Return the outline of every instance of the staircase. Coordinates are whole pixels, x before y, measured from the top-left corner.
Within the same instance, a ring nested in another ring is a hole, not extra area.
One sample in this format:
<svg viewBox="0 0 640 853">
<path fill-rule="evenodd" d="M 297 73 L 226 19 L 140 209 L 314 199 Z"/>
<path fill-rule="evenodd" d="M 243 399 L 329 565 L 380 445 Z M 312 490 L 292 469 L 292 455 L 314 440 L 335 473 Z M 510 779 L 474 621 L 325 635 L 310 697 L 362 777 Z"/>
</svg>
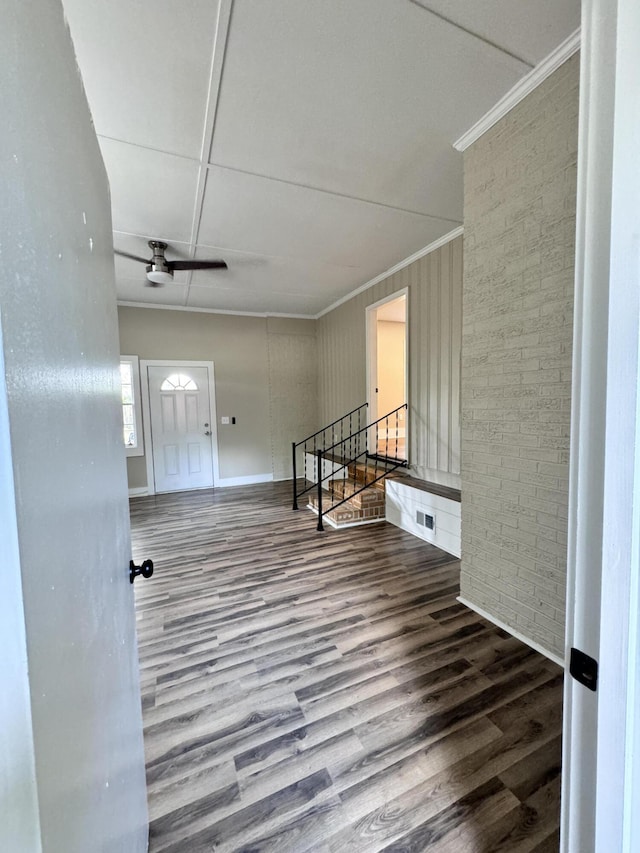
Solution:
<svg viewBox="0 0 640 853">
<path fill-rule="evenodd" d="M 408 466 L 402 454 L 404 449 L 404 430 L 403 426 L 406 404 L 371 423 L 366 422 L 366 403 L 359 407 L 301 442 L 293 443 L 293 509 L 298 510 L 298 498 L 308 494 L 308 506 L 318 517 L 317 529 L 322 532 L 324 519 L 331 527 L 345 527 L 377 522 L 385 519 L 385 489 L 384 480 L 399 468 Z M 305 478 L 301 484 L 297 478 L 298 458 L 301 451 Z M 369 452 L 369 447 L 376 448 L 374 453 Z"/>
<path fill-rule="evenodd" d="M 371 523 L 385 519 L 385 491 L 384 478 L 370 482 L 374 476 L 374 469 L 362 464 L 348 466 L 346 479 L 336 479 L 328 481 L 328 488 L 323 496 L 324 519 L 333 527 L 343 527 Z M 316 514 L 319 500 L 317 494 L 311 494 L 308 505 Z M 363 491 L 359 491 L 363 485 L 370 486 Z"/>
</svg>

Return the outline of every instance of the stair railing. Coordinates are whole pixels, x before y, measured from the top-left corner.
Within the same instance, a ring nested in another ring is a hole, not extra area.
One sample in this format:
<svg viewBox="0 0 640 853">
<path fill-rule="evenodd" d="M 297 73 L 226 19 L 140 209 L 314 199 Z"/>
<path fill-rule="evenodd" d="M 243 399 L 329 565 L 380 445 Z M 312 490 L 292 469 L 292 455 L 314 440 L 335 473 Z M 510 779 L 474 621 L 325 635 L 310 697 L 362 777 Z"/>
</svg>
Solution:
<svg viewBox="0 0 640 853">
<path fill-rule="evenodd" d="M 316 471 L 308 471 L 308 455 L 312 455 L 314 467 L 318 450 L 327 448 L 328 444 L 334 444 L 339 434 L 338 444 L 344 440 L 348 441 L 351 436 L 362 432 L 363 423 L 366 424 L 366 413 L 369 403 L 364 403 L 301 441 L 292 443 L 293 495 L 293 510 L 299 510 L 298 498 L 312 490 L 317 484 L 316 475 L 322 475 L 322 467 L 318 467 Z M 311 484 L 298 491 L 297 474 L 297 450 L 303 447 L 304 479 Z M 354 446 L 352 441 L 352 450 Z"/>
<path fill-rule="evenodd" d="M 406 412 L 407 404 L 403 404 L 375 421 L 363 427 L 355 433 L 326 448 L 319 447 L 316 451 L 318 479 L 315 485 L 317 489 L 318 515 L 317 531 L 324 531 L 323 518 L 326 514 L 376 483 L 398 468 L 407 466 L 406 452 L 400 457 L 405 430 L 400 426 L 401 420 L 400 414 Z M 357 466 L 359 460 L 363 459 L 368 466 L 372 460 L 374 464 L 373 472 L 368 468 L 365 472 L 363 485 L 336 501 L 335 496 L 335 483 L 347 479 L 350 466 Z M 331 463 L 329 472 L 323 475 L 324 462 L 328 457 Z M 370 453 L 368 445 L 371 433 L 373 437 L 374 453 Z M 342 459 L 342 463 L 336 467 L 335 459 Z M 328 489 L 325 493 L 323 484 L 327 480 Z M 396 451 L 394 455 L 389 454 L 390 450 Z M 352 451 L 363 445 L 363 449 Z M 342 471 L 346 476 L 340 476 Z"/>
</svg>

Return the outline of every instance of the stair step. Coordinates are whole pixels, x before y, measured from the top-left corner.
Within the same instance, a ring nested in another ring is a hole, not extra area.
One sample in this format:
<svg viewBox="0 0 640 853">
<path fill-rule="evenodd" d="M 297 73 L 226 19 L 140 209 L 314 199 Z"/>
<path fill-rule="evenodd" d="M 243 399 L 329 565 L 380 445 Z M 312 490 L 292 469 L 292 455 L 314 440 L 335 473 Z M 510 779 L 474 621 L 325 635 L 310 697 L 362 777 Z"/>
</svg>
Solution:
<svg viewBox="0 0 640 853">
<path fill-rule="evenodd" d="M 362 488 L 362 484 L 350 479 L 332 481 L 329 485 L 329 493 L 337 500 L 349 499 L 349 503 L 358 508 L 369 507 L 380 505 L 384 506 L 385 500 L 383 489 L 373 488 L 369 488 L 363 491 L 357 491 Z"/>
<path fill-rule="evenodd" d="M 334 523 L 335 527 L 368 523 L 373 521 L 384 520 L 386 516 L 385 479 L 396 476 L 397 467 L 387 468 L 383 460 L 348 465 L 348 477 L 339 477 L 328 482 L 322 500 L 324 517 Z M 318 505 L 318 498 L 315 492 L 309 496 L 309 506 L 317 511 Z M 339 507 L 332 506 L 340 501 Z"/>
<path fill-rule="evenodd" d="M 330 519 L 337 527 L 361 523 L 368 523 L 373 521 L 385 519 L 386 511 L 384 496 L 374 503 L 360 502 L 361 498 L 369 493 L 363 492 L 349 499 L 335 508 L 331 509 L 336 497 L 324 491 L 322 504 L 326 519 Z M 311 495 L 308 504 L 317 511 L 318 505 L 318 495 Z"/>
</svg>

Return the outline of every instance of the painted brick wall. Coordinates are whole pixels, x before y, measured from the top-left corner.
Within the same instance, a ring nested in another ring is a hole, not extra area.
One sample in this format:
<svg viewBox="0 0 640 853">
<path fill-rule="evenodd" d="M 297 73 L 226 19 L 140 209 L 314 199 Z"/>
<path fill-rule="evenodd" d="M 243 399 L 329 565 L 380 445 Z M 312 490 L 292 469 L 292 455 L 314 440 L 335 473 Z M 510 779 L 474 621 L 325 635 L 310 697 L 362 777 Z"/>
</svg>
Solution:
<svg viewBox="0 0 640 853">
<path fill-rule="evenodd" d="M 462 389 L 462 596 L 553 654 L 564 656 L 564 638 L 574 250 L 579 57 L 574 56 L 465 152 L 465 255 L 463 288 Z"/>
</svg>

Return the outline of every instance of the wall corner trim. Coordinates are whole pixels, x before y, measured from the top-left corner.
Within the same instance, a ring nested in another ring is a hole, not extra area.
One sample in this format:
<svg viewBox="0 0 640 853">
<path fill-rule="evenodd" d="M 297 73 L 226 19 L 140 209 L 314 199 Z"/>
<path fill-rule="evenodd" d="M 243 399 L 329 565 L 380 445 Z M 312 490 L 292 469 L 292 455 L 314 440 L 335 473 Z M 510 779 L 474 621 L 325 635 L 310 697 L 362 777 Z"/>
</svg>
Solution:
<svg viewBox="0 0 640 853">
<path fill-rule="evenodd" d="M 495 617 L 462 596 L 457 596 L 457 600 L 464 605 L 485 619 L 511 635 L 564 669 L 565 665 L 564 659 L 550 651 L 513 628 Z"/>
<path fill-rule="evenodd" d="M 476 141 L 554 72 L 558 68 L 579 50 L 581 42 L 581 30 L 579 27 L 526 75 L 522 78 L 481 118 L 467 131 L 452 144 L 457 151 L 465 151 L 470 145 Z"/>
<path fill-rule="evenodd" d="M 418 260 L 443 246 L 458 237 L 463 235 L 464 227 L 461 225 L 409 256 L 375 277 L 339 299 L 313 317 L 317 320 L 371 287 L 403 269 Z"/>
</svg>

